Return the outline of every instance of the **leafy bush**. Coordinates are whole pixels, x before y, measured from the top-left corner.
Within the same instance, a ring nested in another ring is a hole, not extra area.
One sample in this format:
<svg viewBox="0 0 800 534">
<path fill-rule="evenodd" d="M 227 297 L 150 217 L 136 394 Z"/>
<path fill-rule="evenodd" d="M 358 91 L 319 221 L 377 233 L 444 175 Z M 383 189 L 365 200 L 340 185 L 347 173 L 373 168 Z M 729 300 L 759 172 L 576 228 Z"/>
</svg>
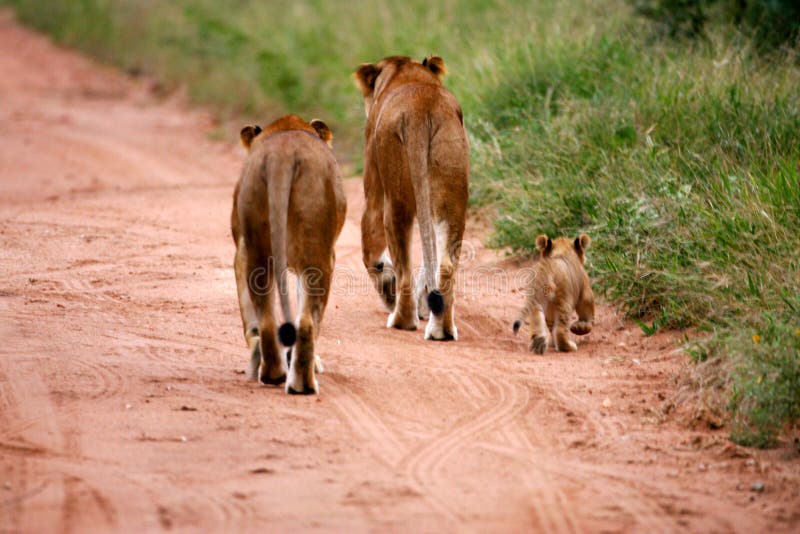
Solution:
<svg viewBox="0 0 800 534">
<path fill-rule="evenodd" d="M 768 48 L 774 48 L 784 44 L 795 45 L 800 35 L 800 4 L 795 0 L 632 0 L 637 12 L 653 20 L 660 32 L 674 37 L 683 36 L 693 37 L 704 36 L 708 21 L 731 23 L 752 35 L 759 44 Z"/>
</svg>

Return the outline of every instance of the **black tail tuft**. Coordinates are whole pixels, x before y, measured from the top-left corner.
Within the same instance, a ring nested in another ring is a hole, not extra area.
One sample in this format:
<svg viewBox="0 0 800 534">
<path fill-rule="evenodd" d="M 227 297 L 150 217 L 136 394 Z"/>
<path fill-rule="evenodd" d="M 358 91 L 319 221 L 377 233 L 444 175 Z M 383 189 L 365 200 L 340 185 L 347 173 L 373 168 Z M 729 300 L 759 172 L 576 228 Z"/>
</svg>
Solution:
<svg viewBox="0 0 800 534">
<path fill-rule="evenodd" d="M 279 327 L 278 332 L 278 336 L 280 341 L 282 345 L 287 346 L 292 346 L 295 344 L 297 337 L 297 331 L 294 325 L 290 322 L 286 322 Z"/>
<path fill-rule="evenodd" d="M 513 324 L 513 330 L 516 335 L 521 327 L 522 321 L 518 319 Z"/>
<path fill-rule="evenodd" d="M 433 314 L 438 316 L 443 312 L 444 308 L 444 302 L 443 297 L 441 293 L 438 289 L 435 289 L 429 293 L 427 299 L 428 306 L 430 310 Z"/>
</svg>

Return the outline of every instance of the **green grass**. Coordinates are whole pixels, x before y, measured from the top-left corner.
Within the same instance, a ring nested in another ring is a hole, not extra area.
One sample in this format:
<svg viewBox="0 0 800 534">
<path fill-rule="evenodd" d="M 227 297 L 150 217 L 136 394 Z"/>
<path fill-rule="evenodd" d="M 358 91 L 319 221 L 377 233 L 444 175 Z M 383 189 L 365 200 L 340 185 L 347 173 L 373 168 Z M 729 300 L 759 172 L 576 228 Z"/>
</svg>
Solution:
<svg viewBox="0 0 800 534">
<path fill-rule="evenodd" d="M 688 352 L 698 359 L 724 358 L 726 392 L 732 437 L 739 442 L 766 447 L 799 418 L 800 238 L 800 67 L 797 50 L 787 49 L 765 56 L 732 29 L 708 25 L 702 42 L 663 41 L 624 1 L 550 0 L 533 3 L 520 0 L 379 1 L 327 2 L 323 1 L 179 0 L 168 2 L 121 0 L 1 0 L 15 6 L 20 19 L 53 35 L 57 40 L 130 70 L 142 71 L 172 86 L 185 85 L 194 99 L 227 115 L 262 121 L 287 111 L 323 118 L 332 126 L 343 156 L 358 159 L 364 108 L 349 75 L 359 63 L 398 53 L 421 57 L 433 52 L 443 55 L 451 72 L 445 82 L 463 103 L 472 149 L 472 201 L 497 212 L 493 244 L 523 255 L 533 252 L 536 234 L 573 235 L 586 231 L 594 238 L 588 265 L 597 290 L 639 323 L 647 336 L 662 328 L 690 328 L 710 333 Z"/>
<path fill-rule="evenodd" d="M 492 203 L 499 211 L 493 243 L 523 254 L 532 253 L 537 233 L 576 235 L 585 230 L 595 239 L 590 258 L 595 285 L 651 335 L 656 328 L 697 328 L 712 331 L 703 354 L 730 359 L 728 383 L 732 437 L 742 443 L 764 446 L 773 443 L 785 424 L 797 422 L 800 402 L 800 354 L 796 340 L 787 334 L 800 327 L 800 170 L 800 71 L 796 56 L 760 58 L 734 35 L 720 32 L 711 43 L 696 46 L 651 42 L 648 34 L 630 24 L 611 32 L 575 36 L 550 43 L 525 43 L 500 51 L 499 62 L 512 66 L 485 92 L 488 104 L 481 112 L 479 127 L 473 127 L 475 158 L 482 174 L 473 192 L 474 201 Z M 761 330 L 768 345 L 742 342 Z"/>
<path fill-rule="evenodd" d="M 154 76 L 169 87 L 184 85 L 195 102 L 211 106 L 224 116 L 271 118 L 290 110 L 308 117 L 321 117 L 329 123 L 339 145 L 344 144 L 346 157 L 360 157 L 359 137 L 363 128 L 363 105 L 350 75 L 361 64 L 402 52 L 420 59 L 435 51 L 445 56 L 451 68 L 471 60 L 461 53 L 464 44 L 474 39 L 484 43 L 496 40 L 527 3 L 522 0 L 447 0 L 434 4 L 421 0 L 399 3 L 386 0 L 271 0 L 176 0 L 170 3 L 153 0 L 0 0 L 14 6 L 20 20 L 52 35 L 56 41 L 77 48 L 128 70 Z"/>
</svg>

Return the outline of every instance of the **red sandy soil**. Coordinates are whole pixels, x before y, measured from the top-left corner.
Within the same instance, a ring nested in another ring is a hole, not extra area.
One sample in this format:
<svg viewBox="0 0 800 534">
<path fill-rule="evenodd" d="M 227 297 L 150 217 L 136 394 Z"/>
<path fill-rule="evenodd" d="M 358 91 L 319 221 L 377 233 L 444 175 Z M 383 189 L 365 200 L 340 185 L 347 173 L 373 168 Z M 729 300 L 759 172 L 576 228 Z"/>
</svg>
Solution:
<svg viewBox="0 0 800 534">
<path fill-rule="evenodd" d="M 0 15 L 0 377 L 0 532 L 193 530 L 212 531 L 592 531 L 797 531 L 800 521 L 800 460 L 793 444 L 766 453 L 732 446 L 723 431 L 693 430 L 660 414 L 661 402 L 674 392 L 672 377 L 686 362 L 672 333 L 645 338 L 637 327 L 621 321 L 611 307 L 601 307 L 594 334 L 579 339 L 578 353 L 536 356 L 526 351 L 526 336 L 513 337 L 510 326 L 523 300 L 516 289 L 518 269 L 480 244 L 485 234 L 473 221 L 466 236 L 476 254 L 464 258 L 461 280 L 474 280 L 491 266 L 503 270 L 493 284 L 462 285 L 457 305 L 460 340 L 453 343 L 424 342 L 421 333 L 385 329 L 386 315 L 362 272 L 358 221 L 363 208 L 361 180 L 347 179 L 348 219 L 338 243 L 338 266 L 356 280 L 340 279 L 323 325 L 319 351 L 326 365 L 319 396 L 297 397 L 246 380 L 247 352 L 241 332 L 232 266 L 234 248 L 228 229 L 231 195 L 244 155 L 236 140 L 211 141 L 212 120 L 175 99 L 158 100 L 144 84 L 92 63 L 20 27 L 7 12 Z"/>
</svg>

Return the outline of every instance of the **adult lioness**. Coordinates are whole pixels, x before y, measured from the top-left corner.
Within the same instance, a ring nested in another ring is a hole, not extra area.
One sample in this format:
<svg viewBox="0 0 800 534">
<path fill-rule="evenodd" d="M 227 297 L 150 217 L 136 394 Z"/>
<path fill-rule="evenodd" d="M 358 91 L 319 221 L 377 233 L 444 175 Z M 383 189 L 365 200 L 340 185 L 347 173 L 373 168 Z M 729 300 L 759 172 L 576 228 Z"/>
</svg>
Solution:
<svg viewBox="0 0 800 534">
<path fill-rule="evenodd" d="M 536 244 L 541 256 L 534 268 L 532 278 L 527 291 L 527 300 L 518 320 L 513 325 L 514 333 L 518 332 L 524 318 L 530 317 L 530 350 L 542 355 L 546 351 L 548 330 L 552 331 L 551 343 L 556 350 L 568 352 L 577 350 L 576 344 L 569 338 L 568 329 L 576 335 L 585 335 L 592 331 L 594 316 L 594 297 L 589 278 L 584 268 L 586 250 L 590 243 L 589 235 L 583 234 L 573 240 L 563 237 L 553 240 L 545 235 L 537 235 Z M 573 312 L 577 312 L 578 320 L 571 323 Z"/>
<path fill-rule="evenodd" d="M 315 369 L 314 345 L 327 303 L 335 259 L 334 245 L 344 223 L 346 203 L 337 163 L 329 145 L 332 135 L 325 123 L 316 119 L 309 124 L 296 115 L 286 115 L 264 128 L 247 126 L 241 132 L 241 139 L 249 153 L 234 193 L 231 223 L 236 249 L 234 266 L 244 332 L 251 354 L 251 379 L 259 377 L 262 383 L 276 385 L 286 381 L 286 393 L 318 393 Z M 298 297 L 299 315 L 297 328 L 292 320 L 287 287 L 287 268 L 298 274 Z M 278 289 L 284 323 L 277 332 L 273 309 L 273 295 Z M 278 339 L 293 352 L 287 379 L 286 366 L 278 345 Z"/>
<path fill-rule="evenodd" d="M 457 339 L 457 331 L 454 321 L 454 282 L 464 229 L 468 193 L 469 149 L 460 106 L 454 97 L 441 85 L 446 67 L 441 57 L 431 56 L 418 63 L 408 57 L 395 56 L 386 58 L 376 64 L 362 64 L 353 75 L 363 94 L 367 119 L 365 132 L 364 181 L 366 208 L 362 220 L 362 240 L 363 262 L 390 312 L 387 327 L 416 330 L 418 318 L 426 318 L 428 307 L 431 313 L 425 332 L 425 339 Z M 423 267 L 414 290 L 412 278 L 410 249 L 413 220 L 416 215 L 419 223 L 423 254 Z"/>
</svg>

